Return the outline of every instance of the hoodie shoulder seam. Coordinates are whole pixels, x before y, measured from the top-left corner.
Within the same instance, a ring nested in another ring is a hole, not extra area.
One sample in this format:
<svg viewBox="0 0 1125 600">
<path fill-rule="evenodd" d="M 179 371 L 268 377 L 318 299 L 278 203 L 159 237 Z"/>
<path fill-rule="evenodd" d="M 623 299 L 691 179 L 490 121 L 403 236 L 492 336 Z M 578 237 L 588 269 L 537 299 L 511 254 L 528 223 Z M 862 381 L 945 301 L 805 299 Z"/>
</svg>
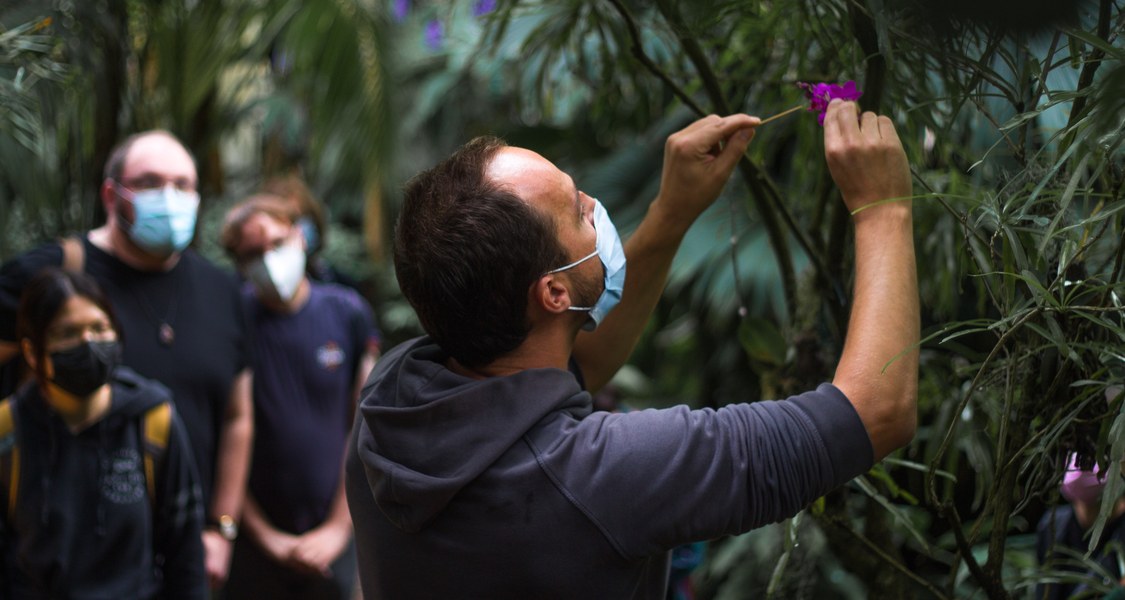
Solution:
<svg viewBox="0 0 1125 600">
<path fill-rule="evenodd" d="M 521 437 L 531 451 L 540 468 L 552 483 L 556 489 L 596 527 L 620 556 L 627 560 L 634 560 L 622 547 L 618 540 L 581 500 L 576 497 L 550 468 L 546 465 L 541 453 L 529 436 L 525 434 Z"/>
</svg>

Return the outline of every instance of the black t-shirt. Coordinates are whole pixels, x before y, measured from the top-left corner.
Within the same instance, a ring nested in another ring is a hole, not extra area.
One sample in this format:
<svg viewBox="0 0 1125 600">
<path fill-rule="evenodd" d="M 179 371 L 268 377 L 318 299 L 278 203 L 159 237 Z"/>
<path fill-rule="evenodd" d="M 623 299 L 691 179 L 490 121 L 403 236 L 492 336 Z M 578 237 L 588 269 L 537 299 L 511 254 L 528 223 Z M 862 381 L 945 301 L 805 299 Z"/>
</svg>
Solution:
<svg viewBox="0 0 1125 600">
<path fill-rule="evenodd" d="M 219 269 L 190 249 L 186 250 L 173 268 L 166 272 L 148 272 L 136 270 L 82 238 L 85 251 L 84 270 L 96 280 L 108 297 L 120 326 L 123 350 L 123 363 L 142 375 L 158 380 L 171 390 L 177 410 L 185 424 L 202 485 L 205 505 L 209 509 L 219 438 L 233 380 L 248 364 L 244 317 L 235 277 Z M 26 283 L 43 267 L 62 265 L 63 249 L 56 243 L 49 243 L 17 256 L 0 268 L 0 339 L 14 342 L 19 296 Z M 161 322 L 171 326 L 172 342 L 168 345 L 161 340 Z"/>
</svg>

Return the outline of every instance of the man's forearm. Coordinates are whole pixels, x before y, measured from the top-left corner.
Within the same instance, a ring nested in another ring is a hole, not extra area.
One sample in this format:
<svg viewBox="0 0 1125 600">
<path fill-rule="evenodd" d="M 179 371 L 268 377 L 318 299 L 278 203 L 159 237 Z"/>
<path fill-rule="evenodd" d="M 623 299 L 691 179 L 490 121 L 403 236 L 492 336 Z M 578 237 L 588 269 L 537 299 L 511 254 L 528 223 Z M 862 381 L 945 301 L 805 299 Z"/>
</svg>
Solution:
<svg viewBox="0 0 1125 600">
<path fill-rule="evenodd" d="M 856 268 L 853 305 L 847 338 L 834 381 L 856 406 L 872 440 L 877 460 L 909 441 L 915 428 L 920 322 L 920 314 L 910 200 L 870 208 L 857 213 L 855 226 Z"/>
<path fill-rule="evenodd" d="M 626 280 L 621 302 L 594 332 L 580 334 L 575 342 L 574 357 L 582 369 L 588 391 L 595 392 L 605 385 L 630 356 L 663 292 L 672 262 L 689 225 L 671 218 L 662 209 L 660 198 L 651 204 L 648 213 L 624 247 L 627 260 Z"/>
<path fill-rule="evenodd" d="M 627 260 L 626 280 L 621 303 L 592 334 L 579 334 L 572 354 L 583 371 L 588 391 L 595 392 L 604 386 L 629 357 L 648 321 L 663 291 L 671 264 L 684 236 L 696 219 L 719 196 L 737 162 L 741 159 L 759 121 L 756 117 L 737 114 L 723 117 L 712 115 L 698 120 L 670 136 L 666 142 L 660 192 L 650 206 L 645 218 L 624 247 Z"/>
<path fill-rule="evenodd" d="M 238 520 L 240 516 L 245 496 L 252 444 L 253 428 L 253 420 L 251 386 L 251 375 L 249 370 L 245 370 L 235 378 L 219 442 L 213 495 L 210 502 L 210 512 L 212 516 L 229 515 Z"/>
<path fill-rule="evenodd" d="M 346 532 L 350 536 L 352 525 L 352 521 L 349 508 L 347 504 L 343 471 L 341 469 L 341 475 L 337 491 L 334 497 L 325 520 L 319 527 L 332 527 L 342 532 Z"/>
</svg>

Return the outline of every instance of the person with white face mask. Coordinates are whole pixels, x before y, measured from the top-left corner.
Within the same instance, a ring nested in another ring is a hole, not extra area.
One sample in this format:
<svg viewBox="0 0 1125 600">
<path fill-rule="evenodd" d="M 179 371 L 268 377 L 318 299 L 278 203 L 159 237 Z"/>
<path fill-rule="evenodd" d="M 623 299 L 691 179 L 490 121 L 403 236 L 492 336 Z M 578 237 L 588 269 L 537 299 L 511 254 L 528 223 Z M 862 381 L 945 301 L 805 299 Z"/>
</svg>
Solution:
<svg viewBox="0 0 1125 600">
<path fill-rule="evenodd" d="M 0 269 L 0 365 L 15 355 L 14 321 L 19 292 L 36 271 L 51 265 L 92 275 L 113 302 L 129 345 L 123 347 L 122 364 L 169 387 L 188 432 L 203 491 L 207 527 L 202 534 L 209 583 L 217 588 L 225 579 L 243 500 L 252 433 L 251 375 L 246 348 L 245 325 L 235 280 L 191 249 L 200 203 L 196 165 L 190 153 L 177 138 L 167 131 L 146 131 L 126 138 L 109 154 L 99 195 L 107 217 L 105 224 L 81 235 L 42 245 L 8 261 Z M 15 384 L 12 367 L 0 379 L 0 395 Z"/>
<path fill-rule="evenodd" d="M 233 598 L 351 599 L 355 573 L 355 560 L 350 517 L 343 492 L 342 457 L 358 391 L 378 356 L 378 334 L 370 307 L 352 288 L 312 280 L 306 274 L 306 242 L 295 206 L 279 197 L 261 193 L 229 209 L 220 234 L 220 243 L 247 281 L 242 292 L 254 346 L 254 411 L 256 416 L 254 455 L 243 522 L 245 535 L 236 543 L 226 594 Z"/>
</svg>

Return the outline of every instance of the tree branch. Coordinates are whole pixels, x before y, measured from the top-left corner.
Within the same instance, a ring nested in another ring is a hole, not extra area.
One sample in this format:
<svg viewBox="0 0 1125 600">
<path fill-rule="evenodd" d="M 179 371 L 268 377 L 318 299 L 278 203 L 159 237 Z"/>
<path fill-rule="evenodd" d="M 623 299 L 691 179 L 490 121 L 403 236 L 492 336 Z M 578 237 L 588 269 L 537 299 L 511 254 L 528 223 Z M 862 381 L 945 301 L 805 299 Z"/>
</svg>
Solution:
<svg viewBox="0 0 1125 600">
<path fill-rule="evenodd" d="M 832 525 L 846 532 L 863 545 L 868 551 L 906 577 L 929 591 L 933 596 L 942 600 L 948 600 L 948 597 L 928 581 L 919 576 L 893 557 L 888 554 L 879 546 L 845 522 L 834 518 L 826 520 Z"/>
</svg>

